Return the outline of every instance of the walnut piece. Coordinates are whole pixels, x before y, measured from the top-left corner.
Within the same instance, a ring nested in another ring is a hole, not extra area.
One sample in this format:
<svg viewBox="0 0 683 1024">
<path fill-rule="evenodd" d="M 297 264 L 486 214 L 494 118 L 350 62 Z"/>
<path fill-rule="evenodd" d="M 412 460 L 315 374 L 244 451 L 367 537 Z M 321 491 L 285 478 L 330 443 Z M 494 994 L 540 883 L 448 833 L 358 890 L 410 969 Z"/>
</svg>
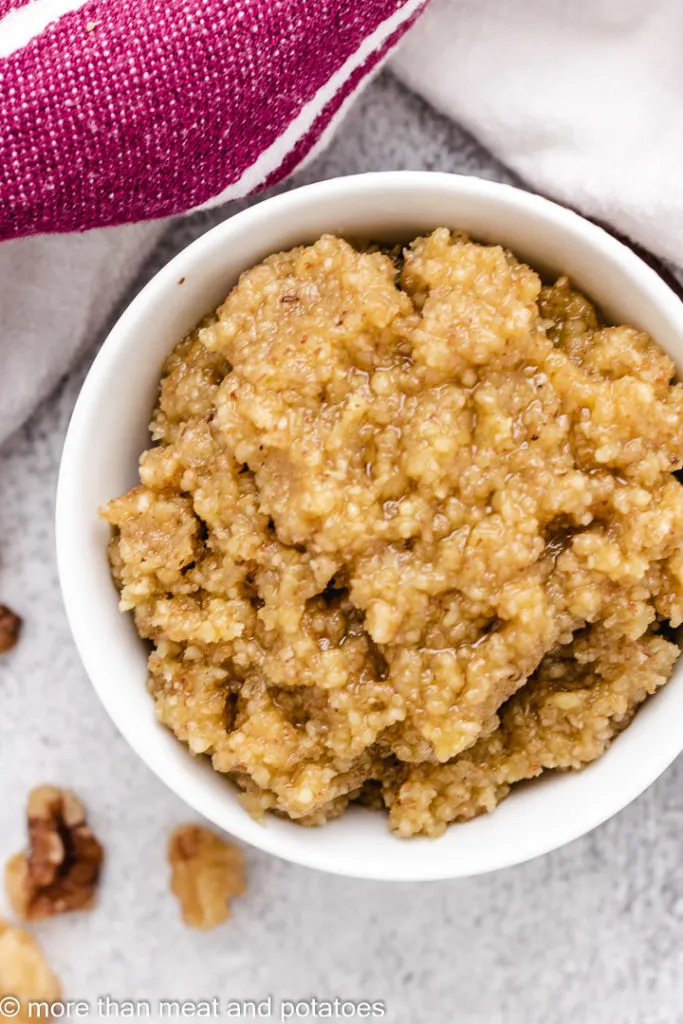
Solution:
<svg viewBox="0 0 683 1024">
<path fill-rule="evenodd" d="M 26 1024 L 36 1016 L 29 1016 L 28 1000 L 46 1001 L 51 1004 L 61 999 L 61 987 L 59 981 L 50 968 L 38 943 L 27 931 L 0 920 L 0 999 L 7 997 L 14 997 L 19 1005 L 18 1013 L 14 1014 L 7 1012 L 12 1008 L 7 1002 L 5 1005 L 6 1015 L 19 1024 Z"/>
<path fill-rule="evenodd" d="M 201 929 L 211 929 L 230 917 L 230 898 L 242 895 L 246 890 L 243 852 L 239 847 L 226 841 L 207 828 L 197 825 L 184 825 L 177 828 L 170 838 L 168 855 L 172 870 L 171 889 L 180 901 L 184 920 L 187 925 Z"/>
<path fill-rule="evenodd" d="M 22 625 L 22 619 L 6 606 L 0 603 L 0 654 L 8 651 L 15 646 L 18 641 Z"/>
<path fill-rule="evenodd" d="M 17 915 L 28 920 L 35 920 L 74 910 L 86 910 L 92 906 L 103 860 L 103 849 L 86 822 L 84 806 L 72 792 L 49 786 L 41 786 L 31 792 L 27 805 L 29 849 L 12 857 L 6 867 L 6 886 L 10 903 Z"/>
</svg>

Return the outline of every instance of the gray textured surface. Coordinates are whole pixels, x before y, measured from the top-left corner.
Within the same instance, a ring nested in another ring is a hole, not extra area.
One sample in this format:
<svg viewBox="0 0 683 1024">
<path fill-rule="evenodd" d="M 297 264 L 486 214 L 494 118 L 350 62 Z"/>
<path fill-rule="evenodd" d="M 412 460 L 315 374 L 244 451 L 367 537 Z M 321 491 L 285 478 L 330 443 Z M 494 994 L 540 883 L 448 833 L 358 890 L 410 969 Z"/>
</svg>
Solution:
<svg viewBox="0 0 683 1024">
<path fill-rule="evenodd" d="M 23 613 L 27 626 L 20 646 L 0 665 L 0 861 L 22 844 L 22 809 L 27 788 L 44 780 L 73 786 L 90 805 L 92 819 L 107 847 L 108 865 L 99 905 L 93 913 L 47 922 L 38 931 L 70 997 L 93 1000 L 99 995 L 152 1000 L 173 996 L 189 999 L 342 997 L 385 1000 L 390 1024 L 672 1024 L 683 1019 L 683 763 L 676 764 L 647 794 L 607 825 L 565 849 L 524 866 L 483 878 L 449 883 L 385 885 L 325 877 L 248 849 L 250 888 L 229 925 L 205 935 L 184 929 L 166 883 L 165 841 L 172 824 L 195 817 L 148 772 L 114 730 L 89 687 L 70 638 L 59 595 L 53 547 L 53 500 L 60 450 L 66 424 L 86 367 L 82 365 L 0 454 L 0 596 Z M 456 170 L 504 178 L 504 172 L 468 137 L 384 76 L 362 97 L 330 150 L 302 176 L 308 179 L 361 170 L 404 167 Z M 227 213 L 214 210 L 174 225 L 135 288 L 181 247 Z"/>
</svg>

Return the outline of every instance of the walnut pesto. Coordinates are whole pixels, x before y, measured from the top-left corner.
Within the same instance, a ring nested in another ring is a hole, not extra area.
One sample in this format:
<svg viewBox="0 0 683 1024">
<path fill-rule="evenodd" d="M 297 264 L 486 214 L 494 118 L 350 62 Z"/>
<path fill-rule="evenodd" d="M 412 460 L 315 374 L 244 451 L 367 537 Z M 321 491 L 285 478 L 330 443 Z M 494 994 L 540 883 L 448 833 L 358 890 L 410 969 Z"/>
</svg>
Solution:
<svg viewBox="0 0 683 1024">
<path fill-rule="evenodd" d="M 360 251 L 334 236 L 270 257 L 244 274 L 221 307 L 176 347 L 167 360 L 151 428 L 154 445 L 140 457 L 140 486 L 101 509 L 114 531 L 109 554 L 124 610 L 132 610 L 139 634 L 152 642 L 148 681 L 160 719 L 191 749 L 236 781 L 252 814 L 274 811 L 311 826 L 340 815 L 351 801 L 385 807 L 396 835 L 438 835 L 450 824 L 493 809 L 515 783 L 549 769 L 577 768 L 600 756 L 647 696 L 667 681 L 679 652 L 660 627 L 683 622 L 683 488 L 674 475 L 683 463 L 683 386 L 673 383 L 673 363 L 647 335 L 628 326 L 606 326 L 590 302 L 562 278 L 550 287 L 501 246 L 481 245 L 441 228 L 409 245 L 400 260 L 380 251 Z"/>
</svg>

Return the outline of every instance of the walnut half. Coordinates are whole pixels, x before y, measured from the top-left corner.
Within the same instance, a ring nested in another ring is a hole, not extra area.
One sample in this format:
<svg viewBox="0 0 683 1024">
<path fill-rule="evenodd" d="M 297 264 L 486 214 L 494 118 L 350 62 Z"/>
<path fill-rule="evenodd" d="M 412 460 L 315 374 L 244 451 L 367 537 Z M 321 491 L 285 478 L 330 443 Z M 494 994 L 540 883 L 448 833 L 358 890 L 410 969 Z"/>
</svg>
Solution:
<svg viewBox="0 0 683 1024">
<path fill-rule="evenodd" d="M 0 999 L 5 998 L 5 1015 L 22 1024 L 35 1019 L 29 1012 L 28 1001 L 44 1001 L 51 1004 L 61 999 L 61 987 L 59 981 L 50 968 L 40 947 L 35 939 L 25 930 L 8 924 L 0 919 Z M 17 1012 L 13 1013 L 14 1007 L 5 997 L 14 997 L 17 1003 Z"/>
<path fill-rule="evenodd" d="M 102 866 L 103 848 L 87 824 L 84 807 L 72 792 L 51 786 L 40 786 L 29 795 L 27 806 L 29 849 L 11 858 L 6 867 L 6 887 L 11 906 L 20 917 L 30 921 L 70 911 L 89 909 L 92 905 Z"/>
<path fill-rule="evenodd" d="M 239 847 L 226 841 L 207 828 L 197 825 L 186 825 L 176 828 L 170 839 L 168 855 L 172 870 L 171 889 L 180 901 L 184 920 L 187 925 L 201 929 L 211 929 L 230 917 L 230 898 L 242 895 L 246 890 L 243 852 Z"/>
<path fill-rule="evenodd" d="M 21 631 L 22 621 L 20 617 L 9 609 L 6 605 L 0 604 L 0 654 L 8 651 L 15 646 L 18 641 Z"/>
</svg>

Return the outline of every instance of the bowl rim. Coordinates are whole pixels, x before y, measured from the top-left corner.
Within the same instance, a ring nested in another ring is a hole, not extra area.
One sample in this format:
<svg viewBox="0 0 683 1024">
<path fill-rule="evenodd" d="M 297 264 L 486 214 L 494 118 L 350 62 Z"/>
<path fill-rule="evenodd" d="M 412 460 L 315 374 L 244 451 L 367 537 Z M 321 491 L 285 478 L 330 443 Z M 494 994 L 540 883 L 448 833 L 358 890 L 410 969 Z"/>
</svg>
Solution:
<svg viewBox="0 0 683 1024">
<path fill-rule="evenodd" d="M 90 663 L 82 598 L 69 560 L 74 539 L 69 528 L 69 509 L 78 485 L 78 468 L 96 397 L 119 347 L 126 344 L 130 330 L 149 304 L 175 286 L 186 265 L 221 238 L 228 238 L 235 229 L 265 224 L 273 211 L 293 213 L 313 199 L 375 190 L 379 196 L 398 184 L 420 190 L 441 184 L 464 196 L 497 199 L 515 207 L 520 216 L 540 215 L 552 229 L 579 234 L 601 259 L 608 255 L 630 279 L 636 277 L 653 303 L 678 324 L 683 358 L 683 303 L 659 274 L 627 246 L 597 224 L 547 198 L 504 183 L 467 175 L 427 171 L 380 171 L 328 179 L 285 191 L 229 216 L 191 242 L 153 276 L 118 317 L 92 363 L 77 398 L 64 440 L 57 486 L 55 520 L 58 575 L 70 630 L 88 677 L 110 718 L 129 745 L 154 774 L 189 806 L 223 830 L 264 851 L 300 865 L 347 877 L 385 881 L 425 881 L 474 876 L 523 863 L 559 848 L 588 833 L 628 805 L 646 790 L 683 750 L 683 732 L 678 740 L 672 730 L 668 742 L 658 743 L 646 772 L 630 772 L 616 794 L 598 800 L 579 822 L 568 821 L 541 842 L 537 838 L 511 856 L 503 844 L 488 853 L 477 870 L 457 871 L 445 866 L 420 869 L 418 856 L 412 858 L 410 870 L 388 861 L 381 872 L 364 866 L 362 856 L 340 867 L 314 844 L 285 843 L 275 830 L 261 828 L 257 837 L 236 814 L 228 825 L 219 816 L 205 786 L 199 786 L 161 756 L 153 756 L 130 734 L 125 718 L 110 689 Z M 440 841 L 415 838 L 410 843 L 416 849 Z"/>
</svg>

